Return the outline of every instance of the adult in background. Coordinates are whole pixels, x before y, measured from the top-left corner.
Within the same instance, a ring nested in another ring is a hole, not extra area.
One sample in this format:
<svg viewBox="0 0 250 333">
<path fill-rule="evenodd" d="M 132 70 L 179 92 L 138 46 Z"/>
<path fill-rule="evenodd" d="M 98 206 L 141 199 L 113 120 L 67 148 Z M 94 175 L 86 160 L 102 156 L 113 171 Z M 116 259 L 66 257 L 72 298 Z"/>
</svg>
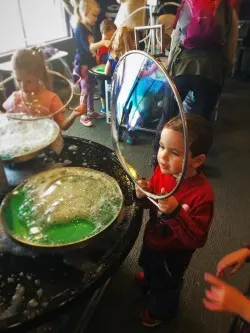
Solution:
<svg viewBox="0 0 250 333">
<path fill-rule="evenodd" d="M 169 59 L 168 70 L 173 79 L 182 100 L 183 102 L 189 92 L 193 91 L 193 104 L 190 112 L 197 113 L 210 120 L 219 98 L 224 80 L 227 74 L 232 70 L 235 60 L 238 32 L 238 20 L 236 11 L 234 5 L 234 0 L 183 0 L 180 8 L 178 19 L 172 38 Z M 179 110 L 173 93 L 170 87 L 166 86 L 166 91 L 162 116 L 158 126 L 154 144 L 154 150 L 152 162 L 153 166 L 157 164 L 156 156 L 159 146 L 160 135 L 162 127 L 169 119 L 178 114 Z"/>
</svg>

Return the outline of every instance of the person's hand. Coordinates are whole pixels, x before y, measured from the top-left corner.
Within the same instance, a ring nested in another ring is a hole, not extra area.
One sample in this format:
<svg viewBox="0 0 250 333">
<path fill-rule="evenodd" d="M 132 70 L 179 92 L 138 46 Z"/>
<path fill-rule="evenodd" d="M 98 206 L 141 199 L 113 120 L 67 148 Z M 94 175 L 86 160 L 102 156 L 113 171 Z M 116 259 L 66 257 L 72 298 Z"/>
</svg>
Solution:
<svg viewBox="0 0 250 333">
<path fill-rule="evenodd" d="M 203 303 L 206 308 L 211 311 L 220 312 L 229 312 L 233 314 L 238 315 L 244 319 L 248 321 L 250 320 L 250 301 L 239 291 L 235 288 L 220 280 L 214 276 L 208 273 L 205 273 L 205 281 L 211 284 L 210 288 L 205 291 L 206 298 L 203 299 Z"/>
<path fill-rule="evenodd" d="M 158 69 L 158 65 L 154 63 L 153 63 L 149 69 L 145 70 L 141 70 L 138 75 L 139 78 L 151 76 L 155 70 L 156 71 Z"/>
<path fill-rule="evenodd" d="M 80 116 L 87 113 L 87 105 L 85 104 L 81 104 L 73 110 L 72 114 L 76 117 Z"/>
<path fill-rule="evenodd" d="M 246 248 L 243 248 L 239 250 L 231 253 L 225 256 L 221 259 L 217 265 L 217 269 L 216 276 L 221 276 L 225 275 L 225 270 L 229 268 L 229 274 L 232 275 L 238 271 L 244 264 L 246 260 L 250 255 L 250 251 Z"/>
<path fill-rule="evenodd" d="M 148 191 L 146 192 L 151 192 L 152 190 L 150 183 L 146 180 L 145 179 L 141 179 L 137 181 L 137 182 L 143 190 Z M 136 197 L 139 199 L 143 198 L 144 196 L 145 198 L 145 194 L 137 185 L 135 188 L 136 193 Z"/>
<path fill-rule="evenodd" d="M 150 68 L 150 70 L 152 73 L 160 68 L 159 67 L 156 63 L 153 62 L 153 63 Z"/>
<path fill-rule="evenodd" d="M 107 47 L 108 49 L 111 44 L 111 41 L 109 40 L 102 40 L 103 46 Z"/>
<path fill-rule="evenodd" d="M 170 196 L 169 198 L 163 199 L 158 200 L 158 206 L 161 212 L 168 214 L 170 214 L 180 205 L 174 196 Z M 163 187 L 161 190 L 161 194 L 163 194 L 165 193 L 165 189 Z"/>
</svg>

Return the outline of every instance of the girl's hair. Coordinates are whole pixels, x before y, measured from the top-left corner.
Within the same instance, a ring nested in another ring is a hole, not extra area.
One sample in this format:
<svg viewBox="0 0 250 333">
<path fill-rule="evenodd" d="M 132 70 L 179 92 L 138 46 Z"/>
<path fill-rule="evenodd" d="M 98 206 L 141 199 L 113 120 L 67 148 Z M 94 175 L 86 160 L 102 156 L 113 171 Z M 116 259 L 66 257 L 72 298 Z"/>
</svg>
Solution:
<svg viewBox="0 0 250 333">
<path fill-rule="evenodd" d="M 135 49 L 135 42 L 134 29 L 130 27 L 126 26 L 121 26 L 117 31 L 112 42 L 111 47 L 112 49 L 110 57 L 118 60 L 119 58 L 127 52 L 131 50 Z"/>
<path fill-rule="evenodd" d="M 31 49 L 21 49 L 17 51 L 16 52 L 12 57 L 12 67 L 14 71 L 17 70 L 21 70 L 26 72 L 35 76 L 40 80 L 41 80 L 44 86 L 48 89 L 50 89 L 50 82 L 45 62 L 44 57 L 41 51 L 37 48 L 33 48 Z"/>
<path fill-rule="evenodd" d="M 74 13 L 75 16 L 79 22 L 82 20 L 82 13 L 87 13 L 89 12 L 91 8 L 96 7 L 99 9 L 100 9 L 100 7 L 98 3 L 94 0 L 81 0 L 77 2 L 75 2 Z"/>
</svg>

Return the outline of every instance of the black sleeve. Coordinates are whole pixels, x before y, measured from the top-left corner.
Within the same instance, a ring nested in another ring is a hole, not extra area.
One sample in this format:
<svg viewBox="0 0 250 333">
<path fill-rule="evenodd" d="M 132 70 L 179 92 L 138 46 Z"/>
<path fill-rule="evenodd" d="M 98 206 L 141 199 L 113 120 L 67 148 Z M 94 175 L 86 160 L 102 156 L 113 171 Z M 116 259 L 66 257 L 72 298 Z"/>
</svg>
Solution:
<svg viewBox="0 0 250 333">
<path fill-rule="evenodd" d="M 90 53 L 89 47 L 88 36 L 91 33 L 88 33 L 88 30 L 84 28 L 85 27 L 81 24 L 78 24 L 75 31 L 76 46 L 80 53 L 86 53 L 84 52 Z"/>
</svg>

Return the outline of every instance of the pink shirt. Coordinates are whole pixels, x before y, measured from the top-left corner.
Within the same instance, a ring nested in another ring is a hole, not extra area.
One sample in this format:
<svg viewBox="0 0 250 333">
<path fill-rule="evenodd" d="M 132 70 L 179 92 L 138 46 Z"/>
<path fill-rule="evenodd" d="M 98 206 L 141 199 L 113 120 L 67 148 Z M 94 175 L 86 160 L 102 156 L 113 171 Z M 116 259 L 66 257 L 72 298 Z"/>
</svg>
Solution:
<svg viewBox="0 0 250 333">
<path fill-rule="evenodd" d="M 42 89 L 32 101 L 32 107 L 29 107 L 28 102 L 24 102 L 22 96 L 21 91 L 17 91 L 13 92 L 3 104 L 3 108 L 8 112 L 17 113 L 23 113 L 28 114 L 34 116 L 45 116 L 52 117 L 59 124 L 64 118 L 63 113 L 64 115 L 65 110 L 64 108 L 59 112 L 53 116 L 54 113 L 63 107 L 63 104 L 57 94 L 53 93 L 46 89 Z"/>
</svg>

